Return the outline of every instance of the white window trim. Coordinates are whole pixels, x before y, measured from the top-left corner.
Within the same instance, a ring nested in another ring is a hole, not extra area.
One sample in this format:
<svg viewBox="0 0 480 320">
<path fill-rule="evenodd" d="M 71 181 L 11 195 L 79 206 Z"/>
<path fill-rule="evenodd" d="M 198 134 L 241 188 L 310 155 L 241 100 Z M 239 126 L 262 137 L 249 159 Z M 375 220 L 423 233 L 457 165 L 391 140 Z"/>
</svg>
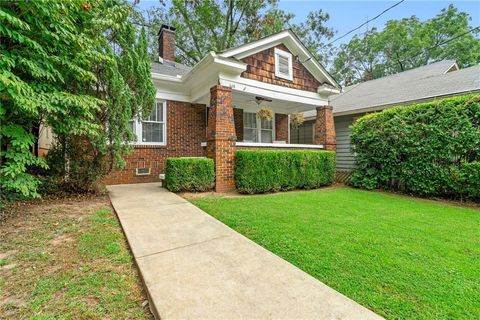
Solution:
<svg viewBox="0 0 480 320">
<path fill-rule="evenodd" d="M 250 129 L 256 129 L 257 133 L 257 137 L 260 141 L 261 139 L 261 130 L 262 132 L 261 123 L 261 119 L 258 117 L 257 117 L 255 112 L 251 112 L 245 111 L 242 113 L 250 113 L 255 114 L 255 116 L 257 127 L 255 128 L 247 128 Z M 275 138 L 276 136 L 275 114 L 273 114 L 272 121 L 272 130 L 271 128 L 272 134 L 272 143 L 277 140 Z M 265 143 L 263 142 L 250 142 L 250 141 L 247 143 Z M 245 128 L 245 125 L 244 124 L 242 130 L 246 129 Z M 271 130 L 269 129 L 262 129 L 265 130 Z M 244 130 L 243 133 L 244 135 Z"/>
<path fill-rule="evenodd" d="M 133 140 L 133 145 L 143 145 L 162 146 L 166 146 L 167 144 L 167 104 L 165 100 L 158 100 L 158 98 L 155 102 L 155 108 L 157 103 L 163 103 L 163 122 L 157 122 L 159 123 L 163 123 L 163 133 L 164 141 L 162 142 L 145 142 L 141 140 L 143 140 L 142 131 L 142 125 L 143 121 L 142 120 L 137 118 L 133 120 L 134 122 L 134 132 L 138 140 L 134 141 Z M 146 122 L 151 122 L 153 121 L 144 121 Z"/>
<path fill-rule="evenodd" d="M 275 66 L 275 76 L 278 77 L 292 81 L 293 81 L 293 58 L 291 53 L 282 50 L 277 48 L 274 48 Z M 279 64 L 278 57 L 281 56 L 288 59 L 289 72 L 289 76 L 284 74 L 279 71 Z"/>
</svg>

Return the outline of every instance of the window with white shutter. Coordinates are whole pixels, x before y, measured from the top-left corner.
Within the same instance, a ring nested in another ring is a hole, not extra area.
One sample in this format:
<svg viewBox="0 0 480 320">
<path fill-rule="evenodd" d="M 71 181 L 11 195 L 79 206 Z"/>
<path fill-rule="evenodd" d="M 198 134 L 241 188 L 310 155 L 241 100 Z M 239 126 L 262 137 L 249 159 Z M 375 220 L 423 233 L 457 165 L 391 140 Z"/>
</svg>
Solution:
<svg viewBox="0 0 480 320">
<path fill-rule="evenodd" d="M 283 78 L 289 80 L 293 80 L 292 54 L 288 52 L 276 48 L 274 49 L 275 59 L 275 76 Z"/>
</svg>

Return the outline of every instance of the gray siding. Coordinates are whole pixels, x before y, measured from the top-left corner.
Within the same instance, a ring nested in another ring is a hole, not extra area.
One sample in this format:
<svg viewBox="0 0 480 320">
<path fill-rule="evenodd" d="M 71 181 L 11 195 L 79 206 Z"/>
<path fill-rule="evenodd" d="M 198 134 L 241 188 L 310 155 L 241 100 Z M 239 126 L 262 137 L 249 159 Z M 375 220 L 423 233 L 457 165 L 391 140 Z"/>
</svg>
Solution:
<svg viewBox="0 0 480 320">
<path fill-rule="evenodd" d="M 354 115 L 347 115 L 345 116 L 339 116 L 334 118 L 335 127 L 336 135 L 337 142 L 336 165 L 337 170 L 341 170 L 348 171 L 354 168 L 354 156 L 351 151 L 350 136 L 350 130 L 349 126 L 353 123 Z"/>
</svg>

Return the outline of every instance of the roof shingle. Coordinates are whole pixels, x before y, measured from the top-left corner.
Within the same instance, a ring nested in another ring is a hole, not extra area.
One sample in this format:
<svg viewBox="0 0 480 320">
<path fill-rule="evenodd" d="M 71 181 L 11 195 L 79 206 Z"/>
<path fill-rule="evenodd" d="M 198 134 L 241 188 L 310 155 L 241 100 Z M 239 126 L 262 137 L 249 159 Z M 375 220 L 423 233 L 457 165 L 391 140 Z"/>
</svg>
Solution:
<svg viewBox="0 0 480 320">
<path fill-rule="evenodd" d="M 151 72 L 165 75 L 174 76 L 181 76 L 187 73 L 191 70 L 191 67 L 175 62 L 172 62 L 164 60 L 164 64 L 157 61 L 153 61 L 151 65 Z"/>
<path fill-rule="evenodd" d="M 353 113 L 353 111 L 371 108 L 378 108 L 420 100 L 463 93 L 480 90 L 480 65 L 478 65 L 454 71 L 447 72 L 456 62 L 451 60 L 446 60 L 393 75 L 377 79 L 346 87 L 343 92 L 337 95 L 331 96 L 330 103 L 335 114 L 342 113 Z"/>
</svg>

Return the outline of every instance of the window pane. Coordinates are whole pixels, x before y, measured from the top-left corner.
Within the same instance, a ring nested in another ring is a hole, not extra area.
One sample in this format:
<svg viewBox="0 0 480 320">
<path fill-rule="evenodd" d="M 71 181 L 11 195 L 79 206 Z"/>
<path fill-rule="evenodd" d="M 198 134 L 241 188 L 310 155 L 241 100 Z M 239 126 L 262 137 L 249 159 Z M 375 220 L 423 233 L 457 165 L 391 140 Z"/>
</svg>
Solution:
<svg viewBox="0 0 480 320">
<path fill-rule="evenodd" d="M 156 103 L 157 105 L 157 121 L 164 122 L 163 115 L 163 111 L 164 103 L 162 102 L 158 102 Z"/>
<path fill-rule="evenodd" d="M 261 122 L 261 129 L 273 129 L 273 120 L 268 120 L 262 119 Z"/>
<path fill-rule="evenodd" d="M 146 121 L 158 121 L 163 122 L 163 102 L 156 102 L 156 104 L 148 118 L 147 117 Z"/>
<path fill-rule="evenodd" d="M 257 142 L 257 137 L 256 135 L 257 131 L 256 129 L 252 129 L 244 128 L 244 135 L 243 140 L 249 142 Z"/>
<path fill-rule="evenodd" d="M 273 131 L 271 130 L 261 130 L 261 142 L 264 143 L 272 143 L 273 141 Z"/>
<path fill-rule="evenodd" d="M 289 75 L 289 59 L 286 57 L 279 55 L 278 56 L 278 61 L 279 65 L 278 68 L 280 73 L 287 75 Z"/>
<path fill-rule="evenodd" d="M 164 124 L 162 123 L 155 123 L 143 122 L 142 125 L 142 141 L 145 142 L 164 142 L 163 132 L 163 128 Z"/>
<path fill-rule="evenodd" d="M 244 127 L 247 128 L 257 128 L 256 115 L 255 113 L 250 113 L 244 112 Z"/>
</svg>

